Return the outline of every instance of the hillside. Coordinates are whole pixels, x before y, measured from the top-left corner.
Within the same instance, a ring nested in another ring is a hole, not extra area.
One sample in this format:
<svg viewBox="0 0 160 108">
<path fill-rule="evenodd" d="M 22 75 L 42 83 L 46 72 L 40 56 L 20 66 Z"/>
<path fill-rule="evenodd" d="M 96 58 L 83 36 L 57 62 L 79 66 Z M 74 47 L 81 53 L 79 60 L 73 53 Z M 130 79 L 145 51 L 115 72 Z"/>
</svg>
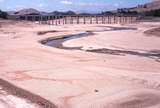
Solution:
<svg viewBox="0 0 160 108">
<path fill-rule="evenodd" d="M 155 1 L 142 5 L 138 5 L 137 7 L 129 9 L 131 10 L 129 11 L 137 11 L 138 13 L 147 12 L 148 11 L 160 9 L 160 1 Z"/>
<path fill-rule="evenodd" d="M 35 9 L 30 8 L 28 9 L 23 9 L 19 11 L 15 12 L 15 15 L 39 15 L 41 13 L 39 11 Z"/>
</svg>

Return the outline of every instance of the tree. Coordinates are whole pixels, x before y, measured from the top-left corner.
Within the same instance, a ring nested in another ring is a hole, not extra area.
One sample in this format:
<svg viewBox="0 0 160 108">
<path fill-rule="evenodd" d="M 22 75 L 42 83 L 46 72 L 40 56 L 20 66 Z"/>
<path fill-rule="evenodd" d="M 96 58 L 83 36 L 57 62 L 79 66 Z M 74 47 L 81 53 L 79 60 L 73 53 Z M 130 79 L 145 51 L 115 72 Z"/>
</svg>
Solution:
<svg viewBox="0 0 160 108">
<path fill-rule="evenodd" d="M 6 13 L 8 12 L 4 12 L 0 10 L 0 18 L 7 19 L 8 14 Z"/>
</svg>

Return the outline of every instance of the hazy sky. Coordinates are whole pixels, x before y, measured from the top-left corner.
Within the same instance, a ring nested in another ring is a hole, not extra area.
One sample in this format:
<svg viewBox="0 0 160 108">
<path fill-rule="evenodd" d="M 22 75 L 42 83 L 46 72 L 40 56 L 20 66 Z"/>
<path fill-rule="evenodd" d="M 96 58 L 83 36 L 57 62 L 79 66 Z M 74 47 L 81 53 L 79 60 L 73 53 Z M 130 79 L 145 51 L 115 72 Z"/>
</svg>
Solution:
<svg viewBox="0 0 160 108">
<path fill-rule="evenodd" d="M 98 12 L 102 11 L 115 9 L 118 8 L 127 7 L 131 7 L 135 6 L 139 4 L 143 4 L 147 2 L 149 2 L 152 0 L 0 0 L 0 9 L 5 10 L 18 10 L 24 8 L 33 8 L 38 9 L 42 11 L 55 11 L 53 10 L 65 11 L 72 10 L 78 12 Z"/>
</svg>

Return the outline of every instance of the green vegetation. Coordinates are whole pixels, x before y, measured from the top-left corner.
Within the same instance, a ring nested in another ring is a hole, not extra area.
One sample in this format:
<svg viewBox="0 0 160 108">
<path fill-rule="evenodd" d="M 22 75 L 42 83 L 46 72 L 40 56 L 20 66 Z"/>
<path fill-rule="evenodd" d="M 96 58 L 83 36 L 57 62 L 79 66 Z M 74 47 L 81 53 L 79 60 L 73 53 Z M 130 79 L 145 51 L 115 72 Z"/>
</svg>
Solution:
<svg viewBox="0 0 160 108">
<path fill-rule="evenodd" d="M 0 18 L 7 19 L 8 14 L 6 13 L 8 12 L 4 12 L 0 10 Z"/>
<path fill-rule="evenodd" d="M 137 15 L 139 13 L 136 11 L 131 11 L 130 8 L 123 8 L 121 9 L 117 9 L 117 13 L 123 15 Z"/>
<path fill-rule="evenodd" d="M 156 9 L 158 10 L 152 10 L 148 12 L 145 13 L 146 16 L 149 16 L 160 17 L 160 9 Z"/>
</svg>

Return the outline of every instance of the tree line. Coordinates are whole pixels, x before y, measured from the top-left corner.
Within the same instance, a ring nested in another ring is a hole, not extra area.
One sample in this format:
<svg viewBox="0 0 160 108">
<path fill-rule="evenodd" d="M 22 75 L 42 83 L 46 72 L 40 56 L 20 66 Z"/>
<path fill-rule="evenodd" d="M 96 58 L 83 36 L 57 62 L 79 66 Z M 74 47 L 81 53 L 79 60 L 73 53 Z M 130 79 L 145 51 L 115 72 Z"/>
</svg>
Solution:
<svg viewBox="0 0 160 108">
<path fill-rule="evenodd" d="M 153 10 L 146 12 L 145 11 L 145 16 L 149 16 L 160 17 L 160 9 L 155 9 L 157 10 Z"/>
</svg>

